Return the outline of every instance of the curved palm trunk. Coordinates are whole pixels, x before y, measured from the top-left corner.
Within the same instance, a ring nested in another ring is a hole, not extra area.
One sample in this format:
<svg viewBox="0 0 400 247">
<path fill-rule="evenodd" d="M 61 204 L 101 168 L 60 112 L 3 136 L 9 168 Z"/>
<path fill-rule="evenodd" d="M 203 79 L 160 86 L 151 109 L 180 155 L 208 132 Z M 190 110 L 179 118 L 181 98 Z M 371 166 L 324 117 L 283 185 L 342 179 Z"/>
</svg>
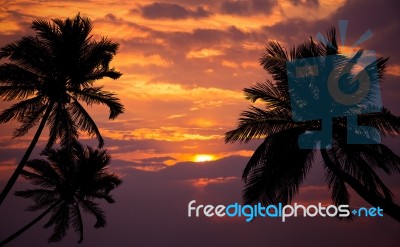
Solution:
<svg viewBox="0 0 400 247">
<path fill-rule="evenodd" d="M 396 204 L 391 200 L 383 197 L 375 193 L 368 190 L 356 179 L 354 177 L 343 171 L 332 161 L 328 155 L 327 151 L 325 149 L 321 149 L 321 153 L 323 157 L 324 161 L 327 166 L 334 174 L 342 179 L 346 183 L 351 186 L 353 190 L 357 192 L 364 200 L 370 204 L 375 207 L 380 207 L 383 209 L 384 213 L 388 215 L 399 222 L 400 222 L 400 206 Z"/>
<path fill-rule="evenodd" d="M 57 201 L 54 203 L 46 210 L 36 218 L 29 223 L 13 234 L 4 240 L 0 242 L 0 247 L 5 245 L 13 240 L 23 233 L 39 221 L 51 211 L 59 202 L 60 201 Z"/>
<path fill-rule="evenodd" d="M 1 194 L 0 195 L 0 206 L 4 200 L 13 186 L 17 180 L 18 177 L 22 171 L 32 152 L 44 128 L 46 122 L 54 105 L 54 102 L 50 102 L 43 117 L 39 126 L 35 134 L 33 139 L 28 148 L 14 172 L 11 177 L 8 181 Z"/>
</svg>

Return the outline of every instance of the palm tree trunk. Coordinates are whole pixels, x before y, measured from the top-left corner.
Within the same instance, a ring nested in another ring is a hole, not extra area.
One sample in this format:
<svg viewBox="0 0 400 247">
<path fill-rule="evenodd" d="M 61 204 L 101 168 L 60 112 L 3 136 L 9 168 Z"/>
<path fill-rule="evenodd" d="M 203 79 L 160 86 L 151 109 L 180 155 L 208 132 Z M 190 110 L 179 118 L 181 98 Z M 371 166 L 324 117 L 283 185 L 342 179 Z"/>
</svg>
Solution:
<svg viewBox="0 0 400 247">
<path fill-rule="evenodd" d="M 29 223 L 13 234 L 4 240 L 0 242 L 0 247 L 5 245 L 13 240 L 23 233 L 39 221 L 51 211 L 54 207 L 58 205 L 59 201 L 58 199 L 57 201 L 50 206 L 50 207 L 37 217 Z"/>
<path fill-rule="evenodd" d="M 13 186 L 17 180 L 18 177 L 22 171 L 32 152 L 45 126 L 45 124 L 51 112 L 54 105 L 54 102 L 50 102 L 43 117 L 39 126 L 35 134 L 33 139 L 28 148 L 14 172 L 4 188 L 1 194 L 0 195 L 0 206 L 4 200 Z"/>
<path fill-rule="evenodd" d="M 324 161 L 327 166 L 334 174 L 340 178 L 352 188 L 356 192 L 368 203 L 375 207 L 380 207 L 383 209 L 384 213 L 388 215 L 399 222 L 400 222 L 400 206 L 394 203 L 391 199 L 385 198 L 367 189 L 356 179 L 352 176 L 340 169 L 330 158 L 326 150 L 321 148 L 321 153 L 323 157 Z"/>
</svg>

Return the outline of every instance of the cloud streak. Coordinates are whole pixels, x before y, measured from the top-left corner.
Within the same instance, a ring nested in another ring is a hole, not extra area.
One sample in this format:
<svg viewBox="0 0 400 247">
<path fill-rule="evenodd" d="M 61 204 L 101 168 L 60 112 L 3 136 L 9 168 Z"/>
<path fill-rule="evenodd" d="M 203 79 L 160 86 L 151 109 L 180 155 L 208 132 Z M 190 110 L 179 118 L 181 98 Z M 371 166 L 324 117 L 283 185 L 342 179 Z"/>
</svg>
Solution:
<svg viewBox="0 0 400 247">
<path fill-rule="evenodd" d="M 157 2 L 151 4 L 145 5 L 140 7 L 140 11 L 143 17 L 149 19 L 170 19 L 177 20 L 189 18 L 205 18 L 211 15 L 210 13 L 202 7 L 200 6 L 193 10 L 184 7 L 178 4 Z M 132 11 L 133 13 L 136 11 Z"/>
</svg>

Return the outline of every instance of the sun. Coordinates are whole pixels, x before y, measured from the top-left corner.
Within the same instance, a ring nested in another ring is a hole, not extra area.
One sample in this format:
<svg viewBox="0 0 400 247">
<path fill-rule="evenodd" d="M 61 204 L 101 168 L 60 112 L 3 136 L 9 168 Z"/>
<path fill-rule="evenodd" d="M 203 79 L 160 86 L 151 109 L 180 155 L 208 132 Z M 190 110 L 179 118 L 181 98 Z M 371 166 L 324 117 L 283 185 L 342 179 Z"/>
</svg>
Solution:
<svg viewBox="0 0 400 247">
<path fill-rule="evenodd" d="M 203 162 L 215 160 L 215 159 L 214 155 L 204 154 L 197 154 L 199 155 L 195 155 L 194 158 L 194 162 Z"/>
</svg>

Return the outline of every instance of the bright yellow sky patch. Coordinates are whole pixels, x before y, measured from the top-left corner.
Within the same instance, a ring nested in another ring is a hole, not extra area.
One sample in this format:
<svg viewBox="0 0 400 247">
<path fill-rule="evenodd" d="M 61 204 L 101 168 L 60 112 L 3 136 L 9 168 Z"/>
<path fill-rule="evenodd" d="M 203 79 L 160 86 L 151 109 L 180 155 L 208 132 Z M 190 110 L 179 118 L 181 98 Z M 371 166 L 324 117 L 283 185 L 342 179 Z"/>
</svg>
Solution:
<svg viewBox="0 0 400 247">
<path fill-rule="evenodd" d="M 195 155 L 193 159 L 194 162 L 203 162 L 215 160 L 215 156 L 214 155 L 206 154 L 197 154 L 199 155 Z"/>
</svg>

